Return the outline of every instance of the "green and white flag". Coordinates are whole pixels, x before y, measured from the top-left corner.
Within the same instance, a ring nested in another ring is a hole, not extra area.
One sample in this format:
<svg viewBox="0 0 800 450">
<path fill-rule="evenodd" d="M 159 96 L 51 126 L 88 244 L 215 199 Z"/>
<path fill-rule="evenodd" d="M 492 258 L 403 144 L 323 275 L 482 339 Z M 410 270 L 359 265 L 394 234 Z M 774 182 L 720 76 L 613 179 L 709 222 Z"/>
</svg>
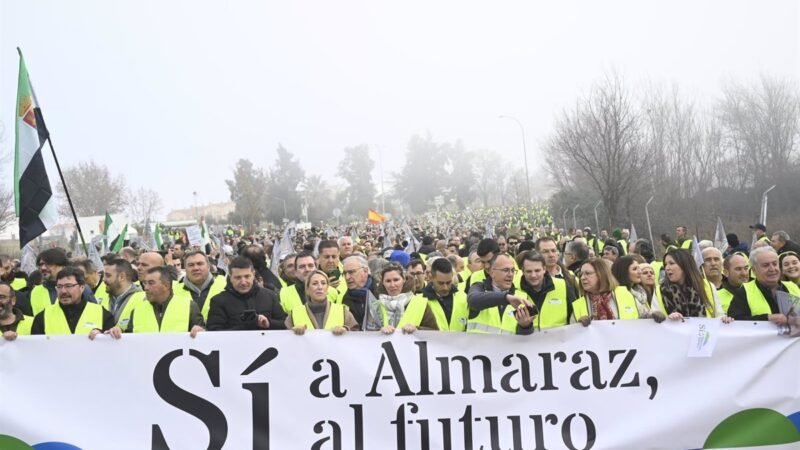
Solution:
<svg viewBox="0 0 800 450">
<path fill-rule="evenodd" d="M 112 245 L 111 252 L 117 253 L 123 248 L 125 240 L 127 236 L 128 224 L 125 224 L 122 230 L 115 240 L 110 244 Z"/>
<path fill-rule="evenodd" d="M 113 222 L 110 214 L 106 211 L 103 227 L 103 250 L 106 251 L 109 249 L 109 238 L 110 228 Z"/>
<path fill-rule="evenodd" d="M 163 243 L 162 241 L 161 228 L 159 223 L 156 223 L 155 226 L 153 234 L 155 245 L 155 249 L 157 250 L 161 250 Z"/>
</svg>

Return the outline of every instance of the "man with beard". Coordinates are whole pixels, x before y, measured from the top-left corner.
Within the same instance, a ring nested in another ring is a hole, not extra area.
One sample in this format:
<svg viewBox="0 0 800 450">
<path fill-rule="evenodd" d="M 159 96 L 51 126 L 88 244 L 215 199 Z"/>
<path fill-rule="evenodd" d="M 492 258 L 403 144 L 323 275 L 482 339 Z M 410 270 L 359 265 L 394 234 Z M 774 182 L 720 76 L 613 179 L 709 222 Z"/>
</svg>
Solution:
<svg viewBox="0 0 800 450">
<path fill-rule="evenodd" d="M 84 278 L 83 271 L 74 267 L 65 267 L 58 272 L 55 278 L 54 287 L 58 293 L 58 302 L 48 306 L 34 317 L 31 334 L 36 335 L 52 335 L 81 334 L 86 335 L 93 340 L 97 335 L 113 328 L 115 324 L 113 315 L 97 304 L 88 301 L 84 298 L 84 294 L 88 289 Z M 111 334 L 115 338 L 119 338 L 119 334 Z"/>
<path fill-rule="evenodd" d="M 339 294 L 339 299 L 342 298 L 347 290 L 347 283 L 344 276 L 341 272 L 340 257 L 340 251 L 337 242 L 333 240 L 322 240 L 318 247 L 319 254 L 318 259 L 318 268 L 327 274 L 329 278 L 329 285 L 336 289 Z"/>
<path fill-rule="evenodd" d="M 59 296 L 56 287 L 56 283 L 58 272 L 70 265 L 65 250 L 60 248 L 51 248 L 41 252 L 37 258 L 37 265 L 42 277 L 42 284 L 31 289 L 29 298 L 27 302 L 20 301 L 19 308 L 27 314 L 35 316 L 44 311 L 46 307 L 56 304 Z M 86 288 L 81 290 L 82 299 L 93 304 L 97 303 L 93 296 L 90 288 L 83 286 Z M 85 278 L 81 275 L 81 279 L 85 285 Z"/>
<path fill-rule="evenodd" d="M 15 307 L 16 301 L 16 293 L 12 287 L 7 282 L 0 282 L 0 330 L 5 340 L 12 341 L 19 335 L 30 335 L 33 321 L 33 317 L 24 315 L 22 311 Z"/>
<path fill-rule="evenodd" d="M 15 263 L 9 255 L 4 254 L 0 254 L 0 282 L 6 282 L 16 291 L 24 290 L 27 285 L 27 279 L 24 273 L 16 270 Z"/>
<path fill-rule="evenodd" d="M 138 303 L 145 300 L 145 294 L 138 284 L 133 282 L 136 277 L 136 272 L 127 260 L 120 258 L 116 258 L 104 265 L 104 276 L 109 297 L 100 303 L 104 308 L 112 313 L 116 324 L 123 330 L 127 328 L 131 313 Z"/>
</svg>

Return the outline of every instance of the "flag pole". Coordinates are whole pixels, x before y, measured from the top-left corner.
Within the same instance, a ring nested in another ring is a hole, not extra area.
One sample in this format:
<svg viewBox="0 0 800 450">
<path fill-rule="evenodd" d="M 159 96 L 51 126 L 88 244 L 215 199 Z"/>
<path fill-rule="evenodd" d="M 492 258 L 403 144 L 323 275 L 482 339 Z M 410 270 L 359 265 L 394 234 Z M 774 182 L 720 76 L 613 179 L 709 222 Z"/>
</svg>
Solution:
<svg viewBox="0 0 800 450">
<path fill-rule="evenodd" d="M 36 106 L 34 110 L 37 122 L 41 122 L 43 129 L 46 130 L 46 140 L 54 159 L 65 194 L 83 247 L 85 255 L 88 255 L 88 247 L 86 243 L 76 214 L 59 162 L 54 149 L 49 131 L 46 126 L 34 88 L 29 76 L 28 81 L 33 99 Z M 21 48 L 17 47 L 17 51 L 22 59 Z"/>
</svg>

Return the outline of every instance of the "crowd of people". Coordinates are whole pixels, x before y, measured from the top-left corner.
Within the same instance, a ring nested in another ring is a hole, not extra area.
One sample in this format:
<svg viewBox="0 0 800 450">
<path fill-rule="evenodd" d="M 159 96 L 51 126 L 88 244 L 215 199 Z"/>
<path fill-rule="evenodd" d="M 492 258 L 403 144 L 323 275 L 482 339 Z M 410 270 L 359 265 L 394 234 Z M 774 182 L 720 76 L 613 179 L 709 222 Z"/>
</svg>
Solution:
<svg viewBox="0 0 800 450">
<path fill-rule="evenodd" d="M 322 227 L 259 235 L 221 230 L 216 246 L 190 246 L 177 235 L 157 251 L 129 247 L 102 256 L 102 267 L 86 257 L 74 257 L 62 248 L 47 248 L 36 255 L 36 271 L 21 272 L 19 262 L 0 254 L 0 330 L 7 341 L 22 335 L 85 334 L 91 339 L 103 333 L 119 340 L 126 333 L 188 332 L 192 337 L 203 331 L 242 330 L 291 330 L 299 336 L 311 330 L 329 330 L 336 335 L 358 331 L 413 333 L 418 330 L 527 335 L 576 322 L 588 327 L 595 320 L 685 320 L 692 317 L 717 318 L 726 324 L 736 320 L 768 321 L 785 327 L 800 296 L 800 251 L 784 230 L 767 234 L 764 225 L 754 224 L 755 240 L 752 250 L 735 235 L 727 235 L 727 248 L 715 248 L 711 242 L 691 238 L 684 226 L 676 227 L 676 239 L 662 235 L 663 258 L 656 260 L 656 247 L 646 239 L 631 240 L 628 229 L 602 230 L 596 236 L 591 229 L 565 230 L 542 224 L 553 223 L 545 207 L 430 214 L 396 226 L 388 223 Z"/>
</svg>

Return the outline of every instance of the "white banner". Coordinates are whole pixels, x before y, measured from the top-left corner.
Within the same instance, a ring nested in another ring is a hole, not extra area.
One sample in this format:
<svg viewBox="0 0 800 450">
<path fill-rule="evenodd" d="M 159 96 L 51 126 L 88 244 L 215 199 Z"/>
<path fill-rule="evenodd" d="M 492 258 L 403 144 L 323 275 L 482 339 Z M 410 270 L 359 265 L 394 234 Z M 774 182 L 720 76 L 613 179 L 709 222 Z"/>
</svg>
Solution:
<svg viewBox="0 0 800 450">
<path fill-rule="evenodd" d="M 800 340 L 779 335 L 776 327 L 767 323 L 739 323 L 716 327 L 702 318 L 658 325 L 650 321 L 594 323 L 586 329 L 578 324 L 528 336 L 492 336 L 428 332 L 387 337 L 378 333 L 350 333 L 339 338 L 323 330 L 296 336 L 289 332 L 207 332 L 193 340 L 186 335 L 126 335 L 118 342 L 105 335 L 92 342 L 84 337 L 23 337 L 0 345 L 0 448 L 55 442 L 75 445 L 38 448 L 121 449 L 342 449 L 681 449 L 754 447 L 795 449 L 800 447 Z"/>
</svg>

